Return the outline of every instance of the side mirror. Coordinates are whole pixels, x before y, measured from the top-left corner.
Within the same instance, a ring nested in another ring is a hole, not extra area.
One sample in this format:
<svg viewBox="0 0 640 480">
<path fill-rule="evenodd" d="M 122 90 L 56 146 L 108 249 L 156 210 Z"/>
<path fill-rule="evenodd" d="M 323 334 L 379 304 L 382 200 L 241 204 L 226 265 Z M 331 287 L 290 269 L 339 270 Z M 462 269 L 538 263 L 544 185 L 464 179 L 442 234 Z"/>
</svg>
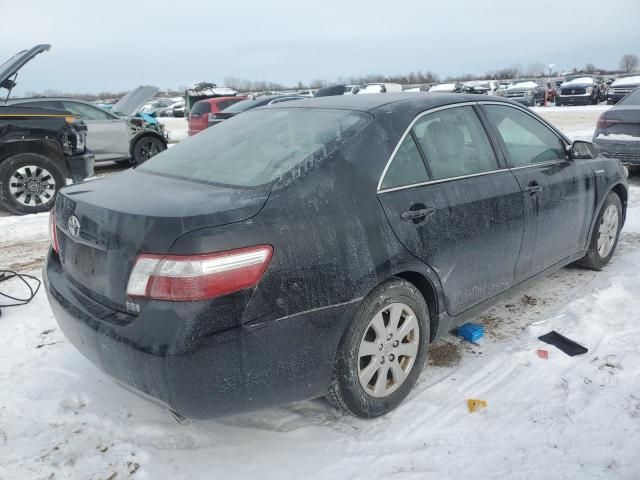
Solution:
<svg viewBox="0 0 640 480">
<path fill-rule="evenodd" d="M 574 160 L 583 159 L 591 159 L 596 158 L 599 154 L 598 148 L 594 143 L 586 141 L 576 140 L 568 148 L 570 158 Z"/>
</svg>

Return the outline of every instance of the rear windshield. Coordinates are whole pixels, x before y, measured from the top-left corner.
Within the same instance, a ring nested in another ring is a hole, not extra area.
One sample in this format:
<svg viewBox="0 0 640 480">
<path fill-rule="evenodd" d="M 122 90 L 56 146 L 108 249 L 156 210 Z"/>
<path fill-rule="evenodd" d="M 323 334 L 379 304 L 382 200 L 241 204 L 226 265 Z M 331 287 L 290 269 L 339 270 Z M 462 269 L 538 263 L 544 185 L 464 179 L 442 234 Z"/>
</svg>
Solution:
<svg viewBox="0 0 640 480">
<path fill-rule="evenodd" d="M 619 103 L 620 105 L 635 106 L 640 106 L 640 87 L 638 87 L 630 93 L 623 98 Z"/>
<path fill-rule="evenodd" d="M 197 101 L 193 106 L 190 113 L 192 115 L 200 115 L 211 112 L 211 108 L 209 102 L 205 101 Z"/>
<path fill-rule="evenodd" d="M 137 169 L 143 171 L 201 182 L 244 187 L 253 187 L 272 182 L 305 161 L 313 161 L 329 154 L 368 124 L 372 118 L 369 114 L 344 110 L 299 108 L 266 108 L 251 111 L 234 117 L 208 129 L 151 158 Z"/>
</svg>

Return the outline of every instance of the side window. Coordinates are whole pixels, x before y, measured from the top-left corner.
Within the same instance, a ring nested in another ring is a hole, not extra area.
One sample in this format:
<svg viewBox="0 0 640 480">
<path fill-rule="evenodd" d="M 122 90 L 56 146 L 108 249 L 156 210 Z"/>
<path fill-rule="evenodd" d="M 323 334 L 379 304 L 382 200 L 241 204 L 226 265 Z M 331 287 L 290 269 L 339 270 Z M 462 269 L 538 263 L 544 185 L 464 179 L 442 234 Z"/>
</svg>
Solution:
<svg viewBox="0 0 640 480">
<path fill-rule="evenodd" d="M 63 104 L 65 109 L 71 113 L 78 116 L 84 120 L 108 120 L 112 118 L 105 112 L 96 107 L 94 107 L 80 103 L 73 102 L 69 102 L 65 101 Z"/>
<path fill-rule="evenodd" d="M 510 162 L 512 167 L 520 167 L 550 161 L 566 159 L 564 146 L 559 137 L 542 123 L 533 117 L 515 108 L 496 105 L 485 105 L 487 116 L 496 127 L 506 147 Z"/>
<path fill-rule="evenodd" d="M 39 101 L 35 102 L 30 102 L 23 105 L 26 106 L 40 108 L 52 109 L 56 109 L 63 110 L 64 107 L 62 106 L 61 102 L 55 101 Z"/>
<path fill-rule="evenodd" d="M 390 164 L 385 174 L 381 187 L 384 189 L 414 184 L 424 182 L 429 180 L 429 176 L 419 151 L 413 139 L 413 135 L 407 135 L 405 139 L 397 151 Z"/>
<path fill-rule="evenodd" d="M 417 122 L 413 130 L 425 156 L 434 180 L 444 179 L 492 171 L 499 168 L 496 158 L 485 131 L 477 115 L 471 106 L 462 106 L 434 112 L 426 115 Z"/>
</svg>

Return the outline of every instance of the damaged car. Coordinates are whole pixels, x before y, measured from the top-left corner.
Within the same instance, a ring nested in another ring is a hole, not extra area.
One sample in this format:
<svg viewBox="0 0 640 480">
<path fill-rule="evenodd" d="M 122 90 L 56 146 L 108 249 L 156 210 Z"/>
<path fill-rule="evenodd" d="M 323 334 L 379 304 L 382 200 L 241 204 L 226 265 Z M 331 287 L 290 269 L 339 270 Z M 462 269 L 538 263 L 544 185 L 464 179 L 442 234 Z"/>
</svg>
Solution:
<svg viewBox="0 0 640 480">
<path fill-rule="evenodd" d="M 599 156 L 591 142 L 571 141 L 557 129 L 519 103 L 483 95 L 389 93 L 385 95 L 341 95 L 288 102 L 252 109 L 186 140 L 133 169 L 60 191 L 52 216 L 52 244 L 44 266 L 43 279 L 54 316 L 70 342 L 94 364 L 127 387 L 188 418 L 208 418 L 324 396 L 340 410 L 365 418 L 379 417 L 397 407 L 411 391 L 425 365 L 432 342 L 518 288 L 574 262 L 598 271 L 612 258 L 626 214 L 628 189 L 621 162 Z"/>
<path fill-rule="evenodd" d="M 28 214 L 46 211 L 52 208 L 57 193 L 67 182 L 67 178 L 77 183 L 93 174 L 94 157 L 86 148 L 87 127 L 84 122 L 66 111 L 0 105 L 0 208 L 13 214 Z M 16 84 L 17 73 L 25 64 L 38 54 L 50 50 L 50 45 L 44 44 L 20 52 L 0 66 L 0 90 L 7 89 L 9 95 Z"/>
<path fill-rule="evenodd" d="M 138 113 L 142 106 L 158 92 L 157 87 L 147 86 L 140 86 L 123 97 L 108 112 L 88 102 L 71 98 L 54 97 L 15 98 L 7 101 L 7 105 L 68 111 L 84 121 L 88 127 L 87 146 L 94 154 L 96 162 L 114 161 L 126 165 L 136 165 L 142 163 L 167 148 L 167 139 L 162 125 L 153 117 Z"/>
<path fill-rule="evenodd" d="M 623 164 L 636 169 L 640 167 L 640 87 L 638 87 L 618 102 L 610 109 L 602 113 L 597 122 L 593 138 L 593 142 L 599 146 L 603 156 L 620 160 Z"/>
</svg>

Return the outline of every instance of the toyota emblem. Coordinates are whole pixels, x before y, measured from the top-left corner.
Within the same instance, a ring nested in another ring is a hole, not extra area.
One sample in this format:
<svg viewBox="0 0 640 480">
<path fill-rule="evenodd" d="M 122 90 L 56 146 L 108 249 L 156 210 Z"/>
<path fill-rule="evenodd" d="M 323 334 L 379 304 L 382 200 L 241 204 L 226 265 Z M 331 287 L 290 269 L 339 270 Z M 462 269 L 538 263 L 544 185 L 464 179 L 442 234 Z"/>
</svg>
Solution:
<svg viewBox="0 0 640 480">
<path fill-rule="evenodd" d="M 73 215 L 69 217 L 68 222 L 68 229 L 69 233 L 72 237 L 76 238 L 79 236 L 80 228 L 80 223 L 78 218 L 74 215 Z"/>
</svg>

